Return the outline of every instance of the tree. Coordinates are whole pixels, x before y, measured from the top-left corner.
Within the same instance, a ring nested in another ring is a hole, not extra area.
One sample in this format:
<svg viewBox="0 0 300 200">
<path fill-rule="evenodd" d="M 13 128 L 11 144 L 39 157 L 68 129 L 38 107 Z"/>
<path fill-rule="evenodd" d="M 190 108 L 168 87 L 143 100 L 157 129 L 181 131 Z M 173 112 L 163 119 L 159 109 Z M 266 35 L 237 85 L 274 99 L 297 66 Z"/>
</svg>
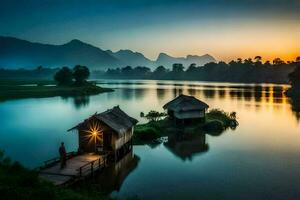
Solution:
<svg viewBox="0 0 300 200">
<path fill-rule="evenodd" d="M 155 74 L 163 74 L 167 72 L 167 69 L 163 66 L 158 66 L 154 71 Z"/>
<path fill-rule="evenodd" d="M 243 62 L 244 61 L 240 58 L 238 58 L 237 61 L 238 64 L 242 64 Z"/>
<path fill-rule="evenodd" d="M 147 120 L 151 122 L 160 120 L 165 117 L 167 116 L 167 114 L 163 112 L 162 113 L 155 111 L 151 110 L 153 111 L 151 111 L 145 115 L 143 114 L 145 113 L 141 113 L 140 117 L 141 115 L 141 117 L 145 117 Z"/>
<path fill-rule="evenodd" d="M 90 71 L 89 70 L 86 66 L 76 65 L 73 69 L 73 76 L 75 80 L 76 84 L 80 85 L 84 83 L 85 81 L 86 83 L 86 81 L 90 75 Z"/>
<path fill-rule="evenodd" d="M 195 63 L 194 63 L 190 64 L 190 65 L 187 70 L 187 72 L 191 72 L 192 73 L 196 72 L 197 68 Z"/>
<path fill-rule="evenodd" d="M 255 65 L 258 66 L 262 65 L 262 57 L 260 56 L 256 56 L 255 59 Z"/>
<path fill-rule="evenodd" d="M 172 67 L 172 71 L 178 73 L 180 73 L 184 71 L 184 66 L 180 63 L 174 63 Z"/>
<path fill-rule="evenodd" d="M 229 115 L 230 119 L 235 120 L 236 120 L 236 112 L 231 112 Z"/>
<path fill-rule="evenodd" d="M 261 56 L 256 56 L 255 58 L 256 62 L 261 62 L 262 58 Z"/>
<path fill-rule="evenodd" d="M 265 66 L 270 67 L 271 65 L 271 63 L 268 59 L 264 64 Z"/>
<path fill-rule="evenodd" d="M 252 66 L 253 64 L 253 62 L 251 58 L 246 59 L 244 60 L 244 64 L 247 65 Z"/>
<path fill-rule="evenodd" d="M 279 58 L 276 58 L 273 60 L 273 64 L 276 65 L 280 65 L 285 64 L 285 62 Z"/>
<path fill-rule="evenodd" d="M 289 79 L 290 82 L 292 86 L 298 86 L 296 87 L 300 86 L 300 64 L 298 64 L 298 65 L 293 72 L 292 72 L 288 75 Z"/>
<path fill-rule="evenodd" d="M 127 66 L 123 68 L 121 68 L 121 71 L 122 75 L 127 76 L 128 76 L 132 75 L 133 69 L 131 66 Z"/>
<path fill-rule="evenodd" d="M 57 85 L 68 85 L 72 84 L 73 80 L 73 77 L 72 72 L 68 67 L 63 67 L 63 68 L 56 72 L 54 76 L 54 80 L 59 84 Z"/>
<path fill-rule="evenodd" d="M 296 62 L 299 63 L 300 63 L 300 57 L 299 55 L 296 59 Z"/>
<path fill-rule="evenodd" d="M 138 66 L 134 68 L 132 74 L 133 75 L 138 76 L 140 78 L 145 77 L 152 71 L 149 69 L 151 68 Z"/>
</svg>

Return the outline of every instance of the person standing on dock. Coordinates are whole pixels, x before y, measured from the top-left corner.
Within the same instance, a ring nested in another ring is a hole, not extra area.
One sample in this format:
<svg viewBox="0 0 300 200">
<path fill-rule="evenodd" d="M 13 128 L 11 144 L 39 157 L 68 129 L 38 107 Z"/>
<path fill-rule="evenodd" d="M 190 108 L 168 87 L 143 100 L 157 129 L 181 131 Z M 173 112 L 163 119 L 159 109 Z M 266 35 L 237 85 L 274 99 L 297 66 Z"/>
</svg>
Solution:
<svg viewBox="0 0 300 200">
<path fill-rule="evenodd" d="M 63 142 L 62 141 L 60 148 L 59 149 L 60 159 L 61 165 L 61 169 L 65 167 L 66 165 L 66 150 Z"/>
</svg>

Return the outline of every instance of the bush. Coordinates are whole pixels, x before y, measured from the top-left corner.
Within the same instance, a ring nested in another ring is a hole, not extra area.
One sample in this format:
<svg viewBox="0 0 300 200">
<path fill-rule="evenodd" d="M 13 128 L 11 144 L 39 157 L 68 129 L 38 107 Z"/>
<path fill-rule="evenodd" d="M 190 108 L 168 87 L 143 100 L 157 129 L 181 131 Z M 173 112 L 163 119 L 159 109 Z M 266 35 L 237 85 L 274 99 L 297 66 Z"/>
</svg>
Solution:
<svg viewBox="0 0 300 200">
<path fill-rule="evenodd" d="M 207 122 L 217 120 L 222 123 L 225 127 L 226 128 L 236 125 L 237 125 L 236 114 L 236 112 L 227 113 L 221 110 L 217 109 L 213 109 L 208 113 L 207 114 Z"/>
<path fill-rule="evenodd" d="M 145 125 L 140 125 L 136 126 L 136 127 L 134 131 L 134 136 L 136 139 L 143 140 L 147 140 L 147 141 L 156 139 L 160 137 L 159 131 L 154 127 L 149 126 Z"/>
<path fill-rule="evenodd" d="M 163 112 L 159 113 L 161 112 L 151 110 L 150 112 L 145 115 L 142 111 L 140 114 L 140 116 L 146 118 L 148 121 L 152 122 L 156 122 L 160 120 L 161 120 L 167 116 L 167 114 Z"/>
<path fill-rule="evenodd" d="M 203 127 L 203 130 L 208 132 L 211 133 L 219 134 L 223 132 L 225 128 L 224 127 L 223 123 L 221 121 L 215 120 L 216 121 L 211 121 L 206 123 Z"/>
</svg>

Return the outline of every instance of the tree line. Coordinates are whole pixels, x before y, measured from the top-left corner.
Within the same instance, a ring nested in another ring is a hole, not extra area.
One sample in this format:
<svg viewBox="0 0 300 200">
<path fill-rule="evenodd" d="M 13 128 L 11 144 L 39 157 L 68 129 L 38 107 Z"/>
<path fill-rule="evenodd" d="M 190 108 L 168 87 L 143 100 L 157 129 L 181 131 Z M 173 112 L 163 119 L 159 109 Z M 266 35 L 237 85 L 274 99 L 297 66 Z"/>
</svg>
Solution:
<svg viewBox="0 0 300 200">
<path fill-rule="evenodd" d="M 300 63 L 300 56 L 294 61 L 286 62 L 279 58 L 275 58 L 271 63 L 270 61 L 262 62 L 262 56 L 257 56 L 253 59 L 249 58 L 244 60 L 240 59 L 234 60 L 228 63 L 222 61 L 217 63 L 214 62 L 205 64 L 204 66 L 198 66 L 194 63 L 188 66 L 184 66 L 180 63 L 173 63 L 172 69 L 168 69 L 163 66 L 159 66 L 152 71 L 150 68 L 142 66 L 132 67 L 133 66 L 128 66 L 121 68 L 109 69 L 105 72 L 101 71 L 97 71 L 93 73 L 93 78 L 128 79 L 151 79 L 174 80 L 189 80 L 235 82 L 255 82 L 278 83 L 288 83 L 288 74 L 293 71 L 297 63 Z"/>
<path fill-rule="evenodd" d="M 58 84 L 59 85 L 69 86 L 70 85 L 75 85 L 79 86 L 83 85 L 87 83 L 87 81 L 86 81 L 90 75 L 90 71 L 89 70 L 86 66 L 77 65 L 72 69 L 71 69 L 68 67 L 63 67 L 55 73 L 54 78 L 54 79 Z"/>
</svg>

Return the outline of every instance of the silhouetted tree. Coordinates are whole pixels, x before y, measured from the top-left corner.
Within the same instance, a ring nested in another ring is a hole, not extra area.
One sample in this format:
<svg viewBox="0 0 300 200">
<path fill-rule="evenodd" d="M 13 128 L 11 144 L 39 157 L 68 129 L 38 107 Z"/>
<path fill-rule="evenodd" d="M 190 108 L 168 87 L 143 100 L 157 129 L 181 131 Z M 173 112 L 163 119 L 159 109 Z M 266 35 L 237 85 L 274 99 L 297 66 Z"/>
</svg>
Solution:
<svg viewBox="0 0 300 200">
<path fill-rule="evenodd" d="M 239 65 L 240 64 L 235 61 L 233 60 L 228 63 L 231 67 Z"/>
<path fill-rule="evenodd" d="M 299 55 L 296 59 L 296 62 L 299 63 L 300 63 L 300 57 Z"/>
<path fill-rule="evenodd" d="M 255 59 L 255 65 L 257 66 L 261 66 L 262 64 L 262 57 L 260 56 L 256 56 Z"/>
<path fill-rule="evenodd" d="M 132 73 L 134 73 L 131 75 L 141 77 L 145 77 L 151 72 L 150 68 L 138 66 L 139 67 L 136 67 L 134 68 Z"/>
<path fill-rule="evenodd" d="M 280 65 L 285 64 L 285 62 L 279 58 L 276 58 L 273 60 L 273 64 L 276 65 Z"/>
<path fill-rule="evenodd" d="M 180 63 L 174 63 L 172 67 L 172 71 L 178 73 L 180 73 L 184 71 L 184 66 Z"/>
<path fill-rule="evenodd" d="M 247 59 L 243 62 L 241 58 L 232 61 L 228 63 L 222 62 L 216 63 L 214 62 L 208 63 L 203 66 L 196 66 L 195 64 L 191 64 L 185 72 L 183 65 L 178 63 L 174 64 L 171 71 L 162 66 L 157 67 L 152 73 L 148 67 L 139 67 L 133 68 L 129 66 L 121 69 L 110 69 L 103 75 L 109 78 L 122 78 L 126 77 L 131 78 L 138 78 L 163 79 L 186 80 L 218 81 L 251 82 L 267 82 L 286 83 L 288 79 L 288 73 L 294 69 L 297 62 L 285 63 L 279 58 L 275 59 L 274 64 L 269 61 L 262 63 L 261 56 L 256 56 L 254 62 L 251 58 Z"/>
<path fill-rule="evenodd" d="M 130 76 L 132 74 L 133 68 L 131 66 L 127 66 L 121 69 L 121 73 L 126 76 Z"/>
<path fill-rule="evenodd" d="M 145 115 L 143 112 L 139 115 L 142 117 L 143 116 L 145 118 L 149 121 L 157 121 L 162 119 L 166 117 L 167 115 L 166 113 L 162 112 L 162 113 L 155 111 L 151 110 L 153 111 L 151 111 Z"/>
<path fill-rule="evenodd" d="M 267 67 L 271 66 L 271 62 L 269 60 L 265 62 L 264 65 Z"/>
<path fill-rule="evenodd" d="M 159 74 L 163 74 L 167 72 L 167 69 L 163 66 L 158 66 L 154 71 L 154 73 Z"/>
<path fill-rule="evenodd" d="M 59 71 L 55 73 L 54 78 L 54 79 L 58 84 L 59 85 L 68 85 L 72 84 L 73 80 L 73 75 L 71 70 L 67 67 L 63 67 L 63 68 L 59 70 Z"/>
<path fill-rule="evenodd" d="M 90 75 L 90 71 L 89 70 L 86 66 L 76 65 L 73 69 L 73 76 L 75 80 L 75 83 L 79 85 L 83 84 L 87 80 Z"/>
<path fill-rule="evenodd" d="M 262 58 L 261 56 L 256 56 L 255 58 L 256 62 L 261 62 Z"/>
<path fill-rule="evenodd" d="M 195 72 L 197 68 L 195 63 L 194 63 L 190 64 L 190 65 L 186 71 L 189 72 Z"/>
<path fill-rule="evenodd" d="M 293 72 L 289 74 L 289 80 L 292 86 L 296 86 L 299 87 L 300 85 L 300 64 L 298 64 L 298 65 Z"/>
<path fill-rule="evenodd" d="M 247 58 L 249 59 L 245 59 L 244 62 L 245 65 L 252 66 L 253 64 L 253 62 L 251 58 Z"/>
</svg>

